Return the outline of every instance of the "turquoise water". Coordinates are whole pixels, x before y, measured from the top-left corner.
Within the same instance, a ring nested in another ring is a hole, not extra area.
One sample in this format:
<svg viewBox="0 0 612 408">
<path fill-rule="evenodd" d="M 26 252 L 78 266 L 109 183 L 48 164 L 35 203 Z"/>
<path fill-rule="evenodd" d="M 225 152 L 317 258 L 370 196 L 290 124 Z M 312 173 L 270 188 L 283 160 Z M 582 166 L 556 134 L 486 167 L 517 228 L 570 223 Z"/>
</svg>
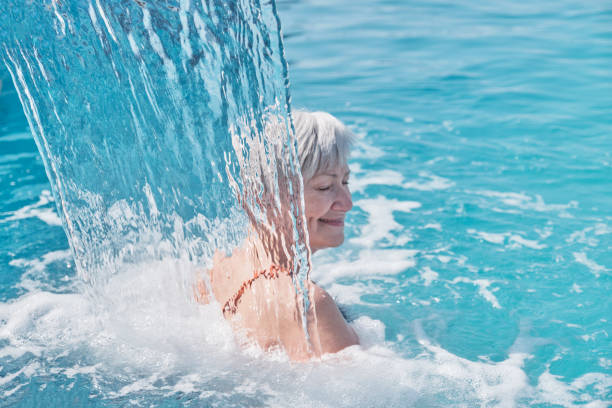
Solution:
<svg viewBox="0 0 612 408">
<path fill-rule="evenodd" d="M 130 286 L 112 305 L 113 319 L 97 321 L 79 282 L 43 167 L 8 76 L 4 74 L 0 102 L 0 386 L 3 405 L 180 406 L 564 406 L 608 407 L 612 401 L 612 249 L 612 211 L 609 204 L 612 174 L 612 9 L 608 2 L 540 2 L 536 3 L 460 1 L 453 2 L 351 1 L 278 1 L 289 71 L 292 108 L 324 109 L 344 120 L 360 137 L 351 160 L 354 209 L 349 219 L 345 246 L 316 255 L 312 277 L 347 307 L 365 344 L 361 350 L 348 350 L 321 363 L 290 365 L 278 357 L 236 350 L 226 329 L 210 311 L 177 302 L 181 293 L 165 283 L 155 264 L 145 278 L 137 271 L 111 286 L 109 290 Z"/>
</svg>

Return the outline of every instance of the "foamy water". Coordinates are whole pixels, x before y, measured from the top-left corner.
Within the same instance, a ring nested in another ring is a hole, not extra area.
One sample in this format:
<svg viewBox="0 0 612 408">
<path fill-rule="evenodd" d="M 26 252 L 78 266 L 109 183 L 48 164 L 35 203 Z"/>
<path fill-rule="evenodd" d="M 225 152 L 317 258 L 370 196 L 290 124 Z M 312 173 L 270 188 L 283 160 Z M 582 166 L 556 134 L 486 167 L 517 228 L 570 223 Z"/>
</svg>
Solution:
<svg viewBox="0 0 612 408">
<path fill-rule="evenodd" d="M 526 368 L 537 356 L 536 350 L 553 339 L 534 338 L 522 327 L 502 359 L 483 356 L 474 360 L 449 351 L 427 333 L 433 315 L 409 319 L 394 317 L 395 328 L 385 327 L 398 296 L 389 296 L 389 285 L 422 288 L 431 295 L 398 291 L 402 302 L 424 310 L 445 301 L 435 290 L 442 287 L 459 298 L 472 292 L 493 310 L 513 307 L 496 295 L 508 284 L 504 280 L 448 275 L 448 266 L 425 266 L 428 259 L 443 265 L 468 265 L 464 257 L 449 254 L 444 248 L 428 251 L 395 248 L 407 228 L 395 219 L 404 212 L 420 211 L 421 203 L 378 199 L 356 201 L 356 213 L 363 211 L 371 222 L 350 226 L 367 230 L 371 240 L 350 239 L 343 249 L 323 251 L 315 257 L 313 277 L 357 317 L 353 324 L 363 344 L 309 363 L 290 363 L 282 351 L 264 353 L 255 346 L 242 348 L 216 305 L 199 305 L 193 299 L 192 284 L 181 277 L 198 275 L 198 268 L 186 261 L 168 260 L 126 267 L 95 293 L 83 286 L 73 273 L 71 256 L 68 250 L 50 251 L 35 259 L 14 258 L 9 265 L 22 271 L 18 285 L 25 293 L 0 305 L 0 358 L 9 363 L 3 366 L 2 392 L 7 401 L 29 387 L 57 387 L 79 399 L 77 389 L 86 387 L 88 399 L 146 404 L 175 398 L 186 404 L 220 406 L 316 406 L 320 407 L 359 406 L 489 406 L 512 407 L 524 402 L 573 406 L 605 407 L 612 377 L 604 373 L 587 373 L 567 382 L 547 369 L 532 380 Z M 513 234 L 466 230 L 467 235 L 510 251 L 544 248 L 536 246 L 514 246 Z M 600 273 L 585 257 L 575 253 L 576 261 Z M 601 226 L 592 229 L 594 234 L 604 235 L 610 231 Z M 49 202 L 39 206 L 43 212 L 55 213 Z M 423 229 L 439 232 L 441 225 L 425 225 Z M 606 333 L 595 333 L 584 341 L 595 341 Z M 65 276 L 52 278 L 48 275 L 59 269 Z M 27 213 L 29 206 L 12 212 L 18 214 Z M 42 219 L 32 212 L 30 218 L 41 223 Z M 602 359 L 602 368 L 610 367 L 609 360 Z M 43 191 L 38 203 L 48 195 Z M 385 221 L 372 223 L 371 217 Z M 583 291 L 575 284 L 574 292 Z"/>
<path fill-rule="evenodd" d="M 221 315 L 218 305 L 198 305 L 187 295 L 184 286 L 176 280 L 176 269 L 191 267 L 176 261 L 164 261 L 126 269 L 106 285 L 96 297 L 79 292 L 57 293 L 36 289 L 0 307 L 1 339 L 0 359 L 23 362 L 20 367 L 7 367 L 1 383 L 7 401 L 21 389 L 35 383 L 43 387 L 42 378 L 53 377 L 52 385 L 71 393 L 73 387 L 90 387 L 88 398 L 111 402 L 147 403 L 174 399 L 195 405 L 228 406 L 241 405 L 338 407 L 343 406 L 386 406 L 395 407 L 451 404 L 511 407 L 522 401 L 568 405 L 584 401 L 591 407 L 607 407 L 605 402 L 575 396 L 591 389 L 605 391 L 610 385 L 611 377 L 604 375 L 584 375 L 567 384 L 548 371 L 539 376 L 536 384 L 531 384 L 523 368 L 534 356 L 530 353 L 537 340 L 521 334 L 516 338 L 506 359 L 497 362 L 473 361 L 458 356 L 437 345 L 424 333 L 422 320 L 409 323 L 419 346 L 418 354 L 409 358 L 398 352 L 399 335 L 397 340 L 385 339 L 385 325 L 380 321 L 363 315 L 352 323 L 363 344 L 309 363 L 291 363 L 281 351 L 264 353 L 256 347 L 242 348 L 238 346 L 230 328 Z M 349 297 L 332 284 L 329 290 L 347 304 L 352 304 Z M 458 278 L 452 284 L 463 282 L 478 285 Z M 359 291 L 359 285 L 351 285 L 351 291 Z"/>
<path fill-rule="evenodd" d="M 347 311 L 363 344 L 308 363 L 290 363 L 281 351 L 265 353 L 255 347 L 242 348 L 215 305 L 202 306 L 193 301 L 192 284 L 200 268 L 177 258 L 126 266 L 94 292 L 80 281 L 50 194 L 50 188 L 10 86 L 4 83 L 0 104 L 4 112 L 0 132 L 0 380 L 1 406 L 126 405 L 364 407 L 609 407 L 612 403 L 612 257 L 612 215 L 609 208 L 612 153 L 610 142 L 610 8 L 605 4 L 564 1 L 523 5 L 512 2 L 415 3 L 352 1 L 279 2 L 290 73 L 293 106 L 327 110 L 344 120 L 359 136 L 350 164 L 354 207 L 347 219 L 347 234 L 344 246 L 315 254 L 312 278 L 330 292 Z"/>
</svg>

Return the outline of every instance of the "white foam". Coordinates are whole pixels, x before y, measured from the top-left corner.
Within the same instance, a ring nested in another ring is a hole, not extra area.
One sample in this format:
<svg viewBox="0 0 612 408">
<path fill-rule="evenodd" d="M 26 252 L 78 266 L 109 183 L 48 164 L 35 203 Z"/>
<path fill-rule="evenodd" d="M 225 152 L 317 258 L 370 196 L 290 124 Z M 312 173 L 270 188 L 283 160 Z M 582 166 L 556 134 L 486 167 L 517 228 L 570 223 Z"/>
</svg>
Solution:
<svg viewBox="0 0 612 408">
<path fill-rule="evenodd" d="M 578 231 L 574 231 L 566 240 L 567 243 L 580 243 L 585 244 L 592 247 L 596 247 L 599 243 L 598 239 L 592 236 L 588 236 L 594 229 L 594 227 L 588 227 Z"/>
<path fill-rule="evenodd" d="M 533 249 L 541 249 L 546 248 L 546 245 L 538 243 L 538 241 L 525 239 L 519 235 L 512 235 L 509 237 L 509 241 L 513 244 L 510 246 L 515 247 L 527 247 Z"/>
<path fill-rule="evenodd" d="M 599 239 L 597 237 L 608 234 L 612 233 L 612 229 L 606 224 L 602 223 L 598 223 L 593 226 L 584 228 L 584 229 L 573 232 L 566 240 L 566 242 L 571 243 L 580 243 L 588 245 L 592 247 L 596 247 L 599 243 Z"/>
<path fill-rule="evenodd" d="M 361 299 L 361 296 L 368 294 L 375 294 L 379 292 L 379 289 L 375 287 L 361 283 L 357 283 L 350 285 L 345 285 L 334 283 L 326 289 L 338 303 L 346 305 L 365 304 Z"/>
<path fill-rule="evenodd" d="M 443 161 L 447 161 L 451 163 L 456 163 L 458 159 L 453 156 L 439 156 L 425 162 L 426 166 L 431 166 L 439 162 Z"/>
<path fill-rule="evenodd" d="M 162 396 L 171 397 L 191 393 L 205 405 L 210 401 L 223 405 L 223 401 L 242 401 L 247 404 L 277 407 L 365 407 L 446 406 L 450 405 L 512 407 L 519 405 L 523 398 L 534 395 L 542 401 L 560 402 L 567 406 L 577 403 L 582 390 L 594 388 L 603 398 L 611 377 L 596 373 L 583 376 L 568 384 L 553 376 L 544 374 L 535 388 L 529 385 L 523 366 L 529 354 L 511 351 L 507 359 L 496 363 L 468 360 L 453 354 L 428 339 L 418 326 L 414 330 L 421 349 L 417 357 L 405 358 L 397 354 L 386 340 L 384 323 L 364 315 L 351 324 L 363 343 L 313 362 L 292 364 L 272 353 L 243 353 L 235 347 L 232 336 L 219 312 L 193 303 L 185 298 L 180 283 L 170 272 L 172 262 L 143 265 L 110 281 L 105 292 L 93 297 L 77 294 L 56 294 L 37 292 L 0 305 L 0 339 L 24 350 L 38 348 L 37 359 L 0 379 L 6 397 L 18 391 L 35 375 L 72 378 L 79 376 L 89 377 L 108 400 L 133 401 Z M 40 363 L 40 359 L 56 359 L 60 354 L 68 362 L 65 366 Z M 605 406 L 594 399 L 584 401 L 595 407 Z M 83 355 L 83 350 L 89 361 L 81 361 Z"/>
<path fill-rule="evenodd" d="M 420 325 L 420 321 L 415 321 L 415 330 L 419 342 L 430 354 L 432 363 L 438 365 L 432 369 L 437 371 L 447 379 L 446 385 L 452 387 L 453 382 L 460 382 L 464 380 L 473 381 L 474 389 L 478 396 L 478 402 L 474 401 L 466 406 L 486 406 L 493 405 L 497 407 L 516 407 L 519 398 L 525 395 L 529 389 L 526 375 L 522 368 L 525 362 L 530 356 L 523 352 L 511 352 L 506 360 L 496 363 L 475 362 L 456 356 L 430 341 L 424 333 Z M 454 406 L 457 402 L 456 397 L 448 402 Z M 429 384 L 435 386 L 435 381 Z"/>
<path fill-rule="evenodd" d="M 2 377 L 0 377 L 0 386 L 4 387 L 3 386 L 12 382 L 17 378 L 23 375 L 28 377 L 34 375 L 40 368 L 40 362 L 34 361 L 29 363 L 14 373 L 6 374 Z M 4 392 L 3 395 L 5 398 L 9 397 L 21 388 L 27 384 L 24 383 L 19 383 L 14 387 Z"/>
<path fill-rule="evenodd" d="M 363 315 L 351 324 L 363 343 L 316 361 L 298 364 L 289 363 L 282 353 L 263 353 L 254 348 L 244 351 L 237 347 L 231 330 L 221 315 L 218 305 L 203 306 L 193 302 L 188 281 L 183 278 L 193 270 L 187 261 L 168 260 L 128 267 L 113 276 L 97 291 L 90 293 L 56 294 L 38 290 L 7 303 L 0 303 L 0 356 L 18 359 L 32 352 L 33 361 L 0 378 L 5 398 L 29 383 L 31 376 L 87 377 L 107 399 L 125 401 L 177 396 L 191 393 L 205 405 L 223 405 L 224 401 L 242 401 L 246 404 L 285 407 L 366 407 L 445 406 L 452 405 L 514 407 L 526 396 L 536 395 L 543 399 L 550 388 L 573 395 L 590 387 L 599 390 L 609 387 L 609 377 L 601 375 L 584 376 L 568 385 L 560 380 L 531 387 L 522 368 L 528 354 L 513 351 L 502 362 L 471 361 L 451 353 L 428 339 L 418 327 L 414 330 L 420 348 L 416 357 L 407 358 L 397 354 L 392 343 L 387 343 L 384 323 Z M 376 275 L 393 273 L 385 263 L 409 262 L 414 265 L 415 251 L 397 250 L 363 251 L 354 253 L 357 257 L 351 275 Z M 329 292 L 356 294 L 354 300 L 361 301 L 359 293 L 373 293 L 370 287 L 335 284 Z M 490 281 L 459 278 L 461 282 L 473 284 L 484 290 L 480 294 L 495 304 Z M 433 278 L 434 272 L 421 267 L 422 276 Z M 329 278 L 332 283 L 341 275 L 332 270 Z M 62 260 L 60 253 L 47 257 Z"/>
<path fill-rule="evenodd" d="M 491 191 L 487 190 L 473 192 L 476 194 L 483 196 L 497 199 L 507 206 L 514 207 L 524 210 L 530 210 L 540 212 L 560 212 L 565 216 L 570 216 L 565 210 L 578 207 L 578 201 L 571 201 L 566 204 L 546 204 L 540 195 L 536 195 L 533 197 L 523 193 Z"/>
<path fill-rule="evenodd" d="M 372 347 L 383 344 L 385 340 L 385 326 L 381 321 L 373 319 L 367 316 L 361 316 L 351 323 L 360 340 L 360 344 L 366 349 Z"/>
<path fill-rule="evenodd" d="M 607 369 L 612 368 L 612 359 L 603 358 L 603 357 L 598 359 L 598 363 L 602 368 L 606 368 Z"/>
<path fill-rule="evenodd" d="M 612 386 L 612 376 L 601 373 L 588 373 L 575 379 L 569 385 L 565 382 L 561 381 L 561 377 L 550 373 L 550 367 L 544 373 L 539 376 L 536 392 L 535 401 L 540 403 L 553 404 L 559 405 L 565 407 L 572 407 L 577 406 L 593 408 L 609 408 L 609 401 L 606 401 L 606 394 Z M 584 392 L 588 389 L 594 390 L 588 393 Z M 598 399 L 598 396 L 602 396 L 602 400 Z"/>
<path fill-rule="evenodd" d="M 579 285 L 575 283 L 573 283 L 571 290 L 571 292 L 576 293 L 582 293 L 583 291 Z"/>
<path fill-rule="evenodd" d="M 450 262 L 452 258 L 450 256 L 444 255 L 438 255 L 437 258 L 439 261 L 445 264 L 446 264 Z"/>
<path fill-rule="evenodd" d="M 403 182 L 403 178 L 402 174 L 396 171 L 388 169 L 384 169 L 386 170 L 370 171 L 354 176 L 351 180 L 350 185 L 352 192 L 364 192 L 367 186 L 374 185 L 397 186 L 401 186 Z"/>
<path fill-rule="evenodd" d="M 594 232 L 596 236 L 597 235 L 612 234 L 612 227 L 608 226 L 607 224 L 601 223 L 597 223 L 594 228 Z"/>
<path fill-rule="evenodd" d="M 419 172 L 419 179 L 406 182 L 402 184 L 403 187 L 409 189 L 413 189 L 421 191 L 429 191 L 444 190 L 449 188 L 455 185 L 455 183 L 445 178 L 438 176 L 426 171 L 421 171 L 423 172 Z"/>
<path fill-rule="evenodd" d="M 56 251 L 52 251 L 45 254 L 39 259 L 30 260 L 19 258 L 14 259 L 9 262 L 9 265 L 20 267 L 26 267 L 30 270 L 37 271 L 41 271 L 45 269 L 48 265 L 54 262 L 65 260 L 70 258 L 71 256 L 70 250 L 58 250 Z"/>
<path fill-rule="evenodd" d="M 552 228 L 550 227 L 546 227 L 542 229 L 539 229 L 537 228 L 533 230 L 539 235 L 541 239 L 545 239 L 551 236 L 553 232 Z"/>
<path fill-rule="evenodd" d="M 324 255 L 313 257 L 314 264 L 312 274 L 313 279 L 324 286 L 332 283 L 343 277 L 351 277 L 353 278 L 378 276 L 395 275 L 415 266 L 416 264 L 414 257 L 418 252 L 417 250 L 397 249 L 365 249 L 359 251 L 356 257 L 351 257 L 348 259 L 325 259 Z"/>
<path fill-rule="evenodd" d="M 454 127 L 452 121 L 448 120 L 446 120 L 442 122 L 443 127 L 448 131 L 450 131 L 454 130 Z"/>
<path fill-rule="evenodd" d="M 70 250 L 59 250 L 57 251 L 52 251 L 43 255 L 42 257 L 28 260 L 29 259 L 17 258 L 9 261 L 9 265 L 26 270 L 21 275 L 20 283 L 16 286 L 31 291 L 38 289 L 47 290 L 53 287 L 48 278 L 46 271 L 49 266 L 54 263 L 62 263 L 68 268 L 71 266 L 70 261 L 72 257 Z"/>
<path fill-rule="evenodd" d="M 587 334 L 580 336 L 585 342 L 594 341 L 599 337 L 602 336 L 600 337 L 608 338 L 608 332 L 602 329 L 594 332 L 590 334 Z"/>
<path fill-rule="evenodd" d="M 171 262 L 158 262 L 142 265 L 113 276 L 99 291 L 85 294 L 76 293 L 58 294 L 42 291 L 32 292 L 10 303 L 0 304 L 0 338 L 12 340 L 19 338 L 26 339 L 34 351 L 44 348 L 48 351 L 63 348 L 63 343 L 74 346 L 83 341 L 94 339 L 105 352 L 111 355 L 120 354 L 118 361 L 142 358 L 142 353 L 135 355 L 130 353 L 123 355 L 113 344 L 114 340 L 133 340 L 132 346 L 138 344 L 151 349 L 151 353 L 160 356 L 163 349 L 173 348 L 172 343 L 181 348 L 200 349 L 207 344 L 207 339 L 222 345 L 219 350 L 227 349 L 230 331 L 222 329 L 227 325 L 212 306 L 201 306 L 192 301 L 190 292 L 180 280 L 181 276 L 178 269 L 186 266 Z M 220 325 L 213 324 L 215 315 Z"/>
<path fill-rule="evenodd" d="M 53 202 L 53 198 L 49 190 L 43 190 L 37 202 L 33 204 L 27 205 L 13 212 L 8 216 L 0 220 L 0 223 L 31 218 L 38 218 L 49 225 L 56 226 L 61 226 L 61 221 L 54 208 L 49 207 L 45 208 L 49 203 Z"/>
<path fill-rule="evenodd" d="M 430 267 L 423 267 L 419 272 L 421 279 L 423 279 L 425 287 L 426 286 L 428 286 L 433 282 L 439 278 L 439 274 L 431 269 Z"/>
<path fill-rule="evenodd" d="M 351 179 L 351 190 L 354 192 L 364 192 L 367 186 L 373 185 L 400 186 L 406 189 L 412 189 L 422 191 L 432 191 L 448 189 L 455 184 L 448 179 L 435 175 L 427 171 L 422 171 L 418 173 L 419 178 L 415 180 L 406 181 L 402 174 L 394 170 L 389 169 L 377 170 L 371 170 L 365 171 L 357 164 L 351 164 L 351 170 L 354 175 Z"/>
<path fill-rule="evenodd" d="M 351 239 L 350 242 L 359 245 L 370 248 L 375 246 L 381 241 L 385 240 L 388 244 L 398 244 L 397 241 L 400 240 L 402 245 L 411 239 L 408 235 L 397 237 L 391 231 L 403 231 L 403 226 L 394 220 L 393 212 L 410 212 L 414 209 L 421 207 L 420 203 L 412 201 L 400 201 L 393 199 L 389 199 L 379 195 L 376 199 L 364 199 L 358 201 L 354 204 L 368 213 L 368 224 L 365 225 L 358 236 Z"/>
<path fill-rule="evenodd" d="M 442 227 L 441 224 L 437 223 L 429 223 L 422 227 L 424 229 L 433 229 L 438 231 L 442 231 Z"/>
<path fill-rule="evenodd" d="M 606 272 L 608 269 L 592 260 L 587 257 L 586 253 L 582 252 L 574 252 L 573 254 L 575 261 L 585 266 L 598 278 L 602 272 Z"/>
<path fill-rule="evenodd" d="M 385 152 L 380 148 L 366 143 L 362 141 L 358 141 L 355 146 L 355 147 L 351 153 L 351 158 L 362 159 L 378 159 L 384 156 Z"/>
<path fill-rule="evenodd" d="M 486 279 L 477 279 L 473 280 L 465 277 L 456 277 L 450 282 L 453 284 L 459 283 L 459 282 L 472 284 L 478 287 L 478 293 L 495 308 L 500 309 L 502 308 L 498 301 L 494 294 L 488 289 L 492 282 Z"/>
<path fill-rule="evenodd" d="M 489 233 L 477 231 L 473 229 L 468 229 L 467 232 L 471 234 L 476 236 L 484 241 L 496 244 L 504 244 L 506 239 L 507 235 L 506 233 Z"/>
<path fill-rule="evenodd" d="M 529 240 L 524 238 L 520 235 L 508 232 L 504 233 L 491 233 L 479 231 L 472 229 L 468 229 L 467 232 L 472 235 L 487 242 L 499 245 L 503 245 L 506 244 L 508 248 L 514 249 L 522 247 L 526 247 L 538 250 L 548 247 L 544 244 L 540 244 L 537 240 Z"/>
</svg>

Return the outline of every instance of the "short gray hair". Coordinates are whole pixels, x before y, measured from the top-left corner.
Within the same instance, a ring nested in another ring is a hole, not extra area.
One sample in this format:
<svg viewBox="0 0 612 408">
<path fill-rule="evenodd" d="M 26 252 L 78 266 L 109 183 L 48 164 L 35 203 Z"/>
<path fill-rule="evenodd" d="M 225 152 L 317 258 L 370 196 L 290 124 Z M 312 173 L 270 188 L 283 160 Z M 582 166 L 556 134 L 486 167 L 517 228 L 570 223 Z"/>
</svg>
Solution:
<svg viewBox="0 0 612 408">
<path fill-rule="evenodd" d="M 354 134 L 340 121 L 329 113 L 323 112 L 311 112 L 300 110 L 293 112 L 294 126 L 302 175 L 305 181 L 311 178 L 318 172 L 347 164 L 349 152 L 355 138 Z"/>
</svg>

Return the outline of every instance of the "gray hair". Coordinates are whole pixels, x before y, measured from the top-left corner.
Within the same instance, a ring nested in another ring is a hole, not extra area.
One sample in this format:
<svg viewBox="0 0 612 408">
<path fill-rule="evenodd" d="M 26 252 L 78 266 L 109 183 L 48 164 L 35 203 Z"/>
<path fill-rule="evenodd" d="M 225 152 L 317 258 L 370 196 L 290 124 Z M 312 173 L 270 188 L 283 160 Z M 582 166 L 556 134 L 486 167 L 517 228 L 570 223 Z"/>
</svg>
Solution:
<svg viewBox="0 0 612 408">
<path fill-rule="evenodd" d="M 295 111 L 293 115 L 294 125 L 302 176 L 305 181 L 310 179 L 318 172 L 347 164 L 349 152 L 355 138 L 354 134 L 341 122 L 329 113 L 320 112 Z"/>
</svg>

